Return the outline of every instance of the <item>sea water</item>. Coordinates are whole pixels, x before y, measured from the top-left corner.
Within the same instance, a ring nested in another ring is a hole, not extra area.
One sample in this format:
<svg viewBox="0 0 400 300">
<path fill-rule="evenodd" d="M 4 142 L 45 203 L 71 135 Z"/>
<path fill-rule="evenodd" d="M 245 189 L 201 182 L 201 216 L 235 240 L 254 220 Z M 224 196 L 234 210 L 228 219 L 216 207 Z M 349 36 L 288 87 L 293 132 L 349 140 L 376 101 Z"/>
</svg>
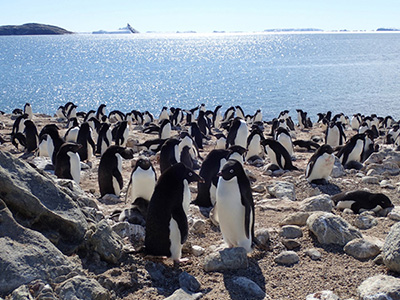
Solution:
<svg viewBox="0 0 400 300">
<path fill-rule="evenodd" d="M 106 103 L 108 112 L 116 109 L 126 112 L 133 110 L 150 111 L 157 116 L 163 106 L 189 109 L 203 103 L 211 110 L 218 104 L 223 105 L 223 110 L 233 105 L 241 105 L 247 115 L 261 108 L 265 121 L 277 117 L 280 111 L 288 108 L 295 117 L 297 108 L 307 111 L 314 122 L 318 113 L 330 110 L 334 113 L 342 112 L 348 115 L 359 112 L 363 114 L 375 113 L 381 116 L 392 115 L 395 119 L 400 119 L 400 33 L 316 33 L 300 34 L 254 33 L 214 34 L 158 34 L 102 35 L 80 34 L 57 36 L 0 36 L 0 110 L 10 112 L 15 108 L 22 108 L 26 102 L 30 102 L 35 113 L 54 114 L 59 106 L 71 101 L 78 105 L 78 111 L 96 110 L 100 104 Z"/>
</svg>

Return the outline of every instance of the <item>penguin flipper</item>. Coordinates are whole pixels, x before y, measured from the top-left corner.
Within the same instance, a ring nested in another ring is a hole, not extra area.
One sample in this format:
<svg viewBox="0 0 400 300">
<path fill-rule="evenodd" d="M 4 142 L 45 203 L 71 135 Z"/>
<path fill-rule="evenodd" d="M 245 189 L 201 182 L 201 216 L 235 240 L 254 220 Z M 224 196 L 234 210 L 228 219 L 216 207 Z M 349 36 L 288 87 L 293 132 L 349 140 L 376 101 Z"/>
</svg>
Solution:
<svg viewBox="0 0 400 300">
<path fill-rule="evenodd" d="M 186 240 L 188 236 L 188 230 L 187 217 L 185 212 L 184 211 L 182 206 L 179 206 L 179 207 L 172 211 L 172 217 L 177 223 L 181 236 L 181 244 L 183 244 Z"/>
<path fill-rule="evenodd" d="M 123 181 L 122 174 L 116 169 L 115 169 L 112 174 L 113 176 L 114 177 L 115 177 L 120 187 L 121 190 L 123 187 Z"/>
<path fill-rule="evenodd" d="M 253 209 L 253 212 L 253 222 L 254 220 L 254 212 L 253 208 L 254 206 L 250 184 L 248 181 L 248 185 L 246 182 L 245 187 L 240 189 L 241 197 L 241 203 L 245 208 L 245 223 L 244 221 L 245 231 L 246 237 L 249 238 L 250 236 L 250 214 Z M 252 229 L 253 228 L 253 224 L 251 224 Z"/>
</svg>

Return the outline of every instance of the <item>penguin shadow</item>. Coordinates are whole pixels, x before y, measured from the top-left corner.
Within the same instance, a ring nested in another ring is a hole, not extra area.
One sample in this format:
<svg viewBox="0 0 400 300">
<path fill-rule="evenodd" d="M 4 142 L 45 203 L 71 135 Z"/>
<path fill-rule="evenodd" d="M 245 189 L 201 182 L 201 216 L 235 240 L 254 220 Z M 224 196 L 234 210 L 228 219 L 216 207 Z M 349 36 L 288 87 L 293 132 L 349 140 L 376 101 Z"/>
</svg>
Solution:
<svg viewBox="0 0 400 300">
<path fill-rule="evenodd" d="M 248 258 L 249 266 L 245 269 L 234 270 L 230 271 L 223 271 L 223 278 L 225 287 L 229 294 L 231 300 L 253 300 L 264 299 L 266 291 L 265 287 L 266 281 L 261 269 L 258 263 L 257 255 L 253 255 Z M 258 296 L 254 293 L 250 293 L 240 285 L 236 283 L 236 281 L 245 280 L 244 278 L 248 279 L 254 282 L 264 293 L 264 295 L 258 295 Z"/>
<path fill-rule="evenodd" d="M 319 184 L 315 184 L 313 183 L 309 185 L 314 188 L 318 188 L 321 193 L 330 195 L 331 196 L 342 192 L 341 188 L 335 184 L 331 183 Z"/>
</svg>

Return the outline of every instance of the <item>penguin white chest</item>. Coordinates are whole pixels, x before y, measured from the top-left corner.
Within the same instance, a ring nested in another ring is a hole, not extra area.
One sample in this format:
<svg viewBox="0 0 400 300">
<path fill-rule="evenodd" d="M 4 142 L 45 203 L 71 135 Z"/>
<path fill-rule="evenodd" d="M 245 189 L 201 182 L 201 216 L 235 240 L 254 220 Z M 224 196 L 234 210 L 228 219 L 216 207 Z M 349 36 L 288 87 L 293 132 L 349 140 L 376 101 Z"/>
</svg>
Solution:
<svg viewBox="0 0 400 300">
<path fill-rule="evenodd" d="M 243 121 L 241 119 L 241 123 L 237 131 L 237 134 L 234 143 L 236 145 L 243 146 L 241 147 L 245 148 L 247 147 L 247 143 L 248 131 L 247 124 Z"/>
<path fill-rule="evenodd" d="M 245 207 L 242 205 L 241 200 L 240 188 L 236 176 L 229 180 L 224 180 L 221 176 L 218 182 L 216 194 L 217 216 L 224 241 L 230 247 L 244 247 L 249 253 L 251 250 L 251 243 L 252 237 L 247 238 L 245 228 Z M 252 224 L 253 215 L 251 211 L 250 220 L 250 224 Z"/>
<path fill-rule="evenodd" d="M 267 154 L 272 164 L 277 165 L 275 166 L 281 167 L 281 163 L 282 162 L 278 163 L 276 154 L 267 144 L 265 148 L 267 153 Z"/>
<path fill-rule="evenodd" d="M 70 163 L 70 173 L 74 181 L 78 184 L 79 184 L 80 180 L 80 169 L 81 171 L 80 162 L 80 158 L 78 153 L 71 152 L 67 152 L 68 157 L 69 155 Z"/>
<path fill-rule="evenodd" d="M 143 170 L 142 168 L 138 167 L 132 175 L 131 182 L 131 198 L 133 202 L 137 197 L 141 197 L 149 201 L 154 191 L 156 181 L 155 174 L 151 168 L 147 170 Z"/>
<path fill-rule="evenodd" d="M 293 147 L 291 137 L 285 134 L 280 134 L 277 139 L 284 147 L 288 152 L 291 157 L 293 154 Z"/>
<path fill-rule="evenodd" d="M 340 137 L 340 133 L 338 128 L 336 126 L 332 128 L 329 128 L 328 130 L 327 139 L 326 143 L 332 147 L 334 148 L 335 147 L 339 146 Z"/>
<path fill-rule="evenodd" d="M 246 156 L 246 160 L 253 156 L 258 156 L 261 154 L 262 150 L 260 142 L 261 142 L 261 139 L 259 135 L 255 135 L 251 140 L 251 141 L 248 146 Z"/>
<path fill-rule="evenodd" d="M 361 140 L 357 140 L 356 144 L 349 154 L 347 161 L 347 162 L 354 161 L 360 162 L 361 161 L 361 157 L 363 150 L 364 142 Z"/>
<path fill-rule="evenodd" d="M 334 155 L 332 154 L 325 153 L 323 154 L 317 158 L 312 169 L 311 169 L 310 165 L 307 165 L 306 174 L 307 180 L 310 182 L 317 179 L 323 179 L 328 180 L 329 177 L 332 171 L 335 159 Z"/>
</svg>

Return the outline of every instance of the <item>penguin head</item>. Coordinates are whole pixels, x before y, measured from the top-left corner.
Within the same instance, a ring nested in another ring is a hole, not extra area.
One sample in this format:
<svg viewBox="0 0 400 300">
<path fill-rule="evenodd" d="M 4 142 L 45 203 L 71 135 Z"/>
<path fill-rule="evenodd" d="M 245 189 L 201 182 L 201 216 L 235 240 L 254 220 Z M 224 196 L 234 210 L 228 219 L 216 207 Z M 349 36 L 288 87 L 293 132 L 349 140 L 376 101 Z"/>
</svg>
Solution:
<svg viewBox="0 0 400 300">
<path fill-rule="evenodd" d="M 63 153 L 72 152 L 76 153 L 82 146 L 81 144 L 71 143 L 67 142 L 69 143 L 64 143 L 60 148 L 59 152 L 65 152 Z"/>
<path fill-rule="evenodd" d="M 184 178 L 182 179 L 186 179 L 188 183 L 194 182 L 196 181 L 202 183 L 204 183 L 204 179 L 197 174 L 191 169 L 187 167 L 182 163 L 178 163 L 177 169 L 180 169 L 181 175 Z"/>
<path fill-rule="evenodd" d="M 151 161 L 147 158 L 145 157 L 141 157 L 137 160 L 136 165 L 136 167 L 139 167 L 144 170 L 147 170 L 152 167 Z"/>
<path fill-rule="evenodd" d="M 371 197 L 372 202 L 373 202 L 380 206 L 384 209 L 385 208 L 394 207 L 394 206 L 389 198 L 385 195 L 381 193 L 379 193 L 374 195 Z"/>
<path fill-rule="evenodd" d="M 244 171 L 241 163 L 236 160 L 230 159 L 225 164 L 222 169 L 217 175 L 217 176 L 222 177 L 225 181 L 229 181 L 230 180 L 234 177 L 237 177 L 241 175 Z"/>
<path fill-rule="evenodd" d="M 115 145 L 116 149 L 116 153 L 120 154 L 124 159 L 132 159 L 134 153 L 132 149 L 124 147 L 116 146 Z M 115 147 L 114 146 L 110 146 L 113 147 Z"/>
<path fill-rule="evenodd" d="M 333 154 L 334 150 L 333 149 L 330 145 L 326 144 L 322 145 L 319 149 L 319 151 L 321 154 L 325 153 L 329 154 Z"/>
</svg>

